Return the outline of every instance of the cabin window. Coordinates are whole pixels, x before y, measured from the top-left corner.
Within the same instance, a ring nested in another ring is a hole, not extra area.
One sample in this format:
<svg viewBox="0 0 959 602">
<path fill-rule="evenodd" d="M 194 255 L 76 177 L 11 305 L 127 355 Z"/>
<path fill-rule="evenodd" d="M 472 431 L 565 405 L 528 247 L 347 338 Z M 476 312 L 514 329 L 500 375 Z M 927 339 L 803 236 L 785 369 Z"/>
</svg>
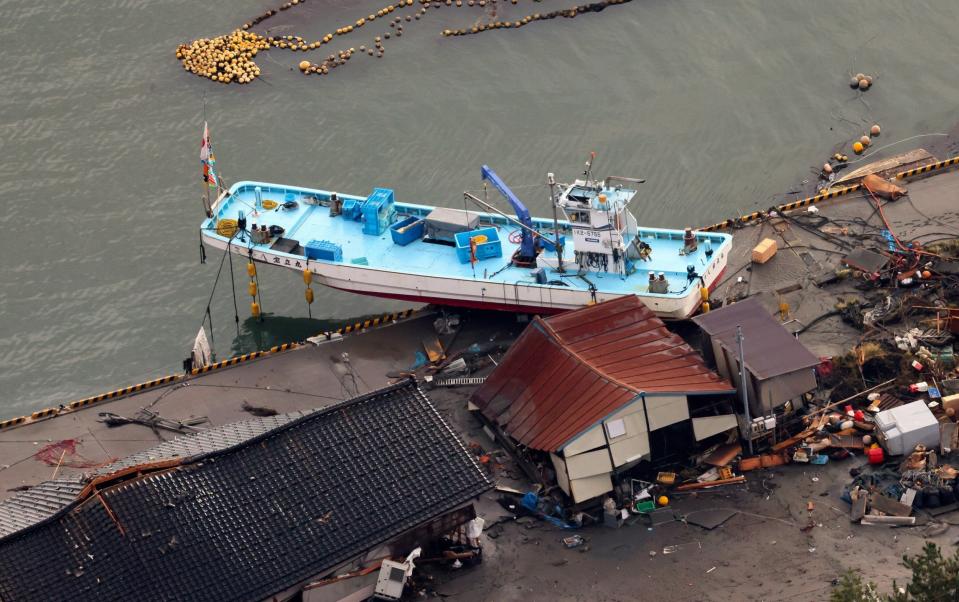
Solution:
<svg viewBox="0 0 959 602">
<path fill-rule="evenodd" d="M 626 435 L 626 429 L 624 419 L 617 419 L 606 422 L 606 428 L 609 439 L 612 439 Z"/>
</svg>

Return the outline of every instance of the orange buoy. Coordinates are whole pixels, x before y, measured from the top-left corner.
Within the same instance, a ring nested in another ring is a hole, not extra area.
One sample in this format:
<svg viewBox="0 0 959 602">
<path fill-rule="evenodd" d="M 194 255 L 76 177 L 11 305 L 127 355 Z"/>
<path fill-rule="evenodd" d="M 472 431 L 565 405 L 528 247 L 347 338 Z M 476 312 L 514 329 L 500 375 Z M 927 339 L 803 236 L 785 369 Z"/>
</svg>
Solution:
<svg viewBox="0 0 959 602">
<path fill-rule="evenodd" d="M 853 149 L 856 154 L 861 154 L 864 150 L 864 146 L 860 141 L 856 141 L 852 146 Z"/>
</svg>

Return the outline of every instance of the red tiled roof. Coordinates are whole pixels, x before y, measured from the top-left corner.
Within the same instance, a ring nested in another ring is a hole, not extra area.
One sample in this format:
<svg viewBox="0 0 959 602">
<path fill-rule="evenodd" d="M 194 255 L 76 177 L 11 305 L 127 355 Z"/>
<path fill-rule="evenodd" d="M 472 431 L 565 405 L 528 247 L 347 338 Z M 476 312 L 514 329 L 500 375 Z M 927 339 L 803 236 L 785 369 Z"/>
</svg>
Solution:
<svg viewBox="0 0 959 602">
<path fill-rule="evenodd" d="M 526 328 L 500 364 L 473 395 L 473 401 L 486 415 L 520 443 L 536 450 L 558 451 L 573 438 L 643 394 L 715 394 L 735 391 L 731 385 L 706 367 L 701 357 L 678 336 L 667 329 L 662 321 L 635 296 L 628 296 L 543 319 L 538 317 Z"/>
</svg>

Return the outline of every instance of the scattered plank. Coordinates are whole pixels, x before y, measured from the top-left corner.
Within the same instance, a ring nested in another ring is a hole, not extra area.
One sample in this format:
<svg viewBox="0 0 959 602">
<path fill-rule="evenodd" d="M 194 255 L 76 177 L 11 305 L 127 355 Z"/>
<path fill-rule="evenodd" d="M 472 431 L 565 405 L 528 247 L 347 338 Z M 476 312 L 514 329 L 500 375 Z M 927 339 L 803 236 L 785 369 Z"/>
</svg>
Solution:
<svg viewBox="0 0 959 602">
<path fill-rule="evenodd" d="M 718 467 L 727 465 L 738 455 L 742 454 L 742 446 L 736 442 L 718 447 L 715 451 L 710 454 L 703 459 L 704 463 Z"/>
<path fill-rule="evenodd" d="M 761 468 L 765 468 L 783 465 L 787 463 L 787 461 L 782 454 L 761 454 L 763 455 L 741 459 L 739 463 L 739 471 L 745 472 Z"/>
<path fill-rule="evenodd" d="M 912 507 L 901 503 L 886 496 L 877 493 L 873 493 L 870 500 L 873 511 L 879 511 L 887 515 L 898 517 L 907 517 L 911 515 L 912 511 Z"/>
<path fill-rule="evenodd" d="M 858 522 L 862 520 L 865 515 L 867 506 L 867 496 L 861 492 L 858 498 L 854 499 L 851 506 L 850 519 L 853 522 Z"/>
<path fill-rule="evenodd" d="M 702 483 L 690 483 L 679 486 L 675 488 L 675 491 L 682 491 L 699 490 L 728 485 L 740 483 L 744 483 L 746 480 L 745 476 L 737 476 L 732 478 Z"/>
<path fill-rule="evenodd" d="M 916 517 L 885 516 L 871 515 L 867 515 L 862 518 L 860 524 L 865 525 L 892 526 L 906 526 L 915 525 L 916 521 Z"/>
</svg>

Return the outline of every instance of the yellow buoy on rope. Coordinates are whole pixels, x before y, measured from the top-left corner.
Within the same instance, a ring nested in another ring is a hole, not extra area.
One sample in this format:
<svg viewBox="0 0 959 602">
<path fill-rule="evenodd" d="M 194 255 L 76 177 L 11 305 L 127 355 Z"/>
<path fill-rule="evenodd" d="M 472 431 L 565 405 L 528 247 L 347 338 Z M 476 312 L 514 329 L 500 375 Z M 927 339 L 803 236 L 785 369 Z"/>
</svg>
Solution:
<svg viewBox="0 0 959 602">
<path fill-rule="evenodd" d="M 255 277 L 256 273 L 256 269 L 255 264 L 251 261 L 249 261 L 247 265 L 247 272 L 250 278 Z"/>
<path fill-rule="evenodd" d="M 254 301 L 252 302 L 251 303 L 251 315 L 255 318 L 259 318 L 261 313 L 260 307 L 258 303 Z"/>
<path fill-rule="evenodd" d="M 256 297 L 257 291 L 257 285 L 255 281 L 250 281 L 248 285 L 248 294 L 252 297 Z"/>
<path fill-rule="evenodd" d="M 313 277 L 313 272 L 308 269 L 303 269 L 303 279 L 304 283 L 308 286 L 312 283 Z"/>
<path fill-rule="evenodd" d="M 314 301 L 314 293 L 312 289 L 308 287 L 305 291 L 305 298 L 308 304 L 312 304 Z"/>
</svg>

